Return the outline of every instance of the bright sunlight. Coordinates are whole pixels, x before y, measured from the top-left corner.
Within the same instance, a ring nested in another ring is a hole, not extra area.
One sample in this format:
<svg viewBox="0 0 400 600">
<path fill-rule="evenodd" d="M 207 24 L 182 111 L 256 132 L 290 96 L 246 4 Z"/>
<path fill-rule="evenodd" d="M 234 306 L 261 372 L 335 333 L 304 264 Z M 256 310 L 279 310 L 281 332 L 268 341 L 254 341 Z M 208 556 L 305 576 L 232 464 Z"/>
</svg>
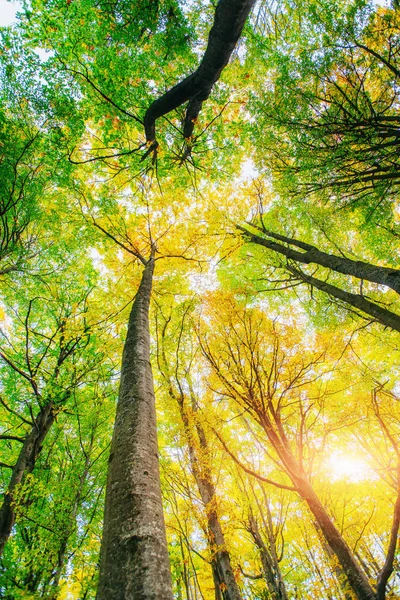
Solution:
<svg viewBox="0 0 400 600">
<path fill-rule="evenodd" d="M 327 462 L 327 466 L 334 480 L 344 479 L 348 479 L 355 482 L 365 479 L 369 479 L 373 476 L 373 472 L 370 466 L 364 459 L 354 454 L 348 454 L 341 452 L 332 453 Z"/>
</svg>

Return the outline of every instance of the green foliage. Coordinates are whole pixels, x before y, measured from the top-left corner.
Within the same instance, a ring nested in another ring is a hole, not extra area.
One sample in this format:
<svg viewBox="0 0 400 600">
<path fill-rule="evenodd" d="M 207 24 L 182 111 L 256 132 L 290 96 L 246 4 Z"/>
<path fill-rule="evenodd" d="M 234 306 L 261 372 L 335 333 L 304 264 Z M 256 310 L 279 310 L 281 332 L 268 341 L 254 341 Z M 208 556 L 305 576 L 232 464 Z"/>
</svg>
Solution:
<svg viewBox="0 0 400 600">
<path fill-rule="evenodd" d="M 0 488 L 6 493 L 23 444 L 43 408 L 52 402 L 54 421 L 13 494 L 16 521 L 0 562 L 0 596 L 6 599 L 95 599 L 108 454 L 117 395 L 121 355 L 130 307 L 141 275 L 142 261 L 157 246 L 151 320 L 153 369 L 156 385 L 163 494 L 175 596 L 181 600 L 216 598 L 211 562 L 216 553 L 193 465 L 216 487 L 215 503 L 236 578 L 246 600 L 271 597 L 260 554 L 249 524 L 252 515 L 268 552 L 275 552 L 289 598 L 349 598 L 344 576 L 302 498 L 294 491 L 257 480 L 249 471 L 287 487 L 292 483 L 260 420 L 261 403 L 272 393 L 269 412 L 279 415 L 274 426 L 287 440 L 321 501 L 374 584 L 386 557 L 398 485 L 398 335 L 369 322 L 321 292 L 294 281 L 287 273 L 288 262 L 272 251 L 246 242 L 235 226 L 246 222 L 309 243 L 329 253 L 399 269 L 398 153 L 399 12 L 359 0 L 264 3 L 250 19 L 247 30 L 196 122 L 191 161 L 181 164 L 183 107 L 169 114 L 157 124 L 160 147 L 156 163 L 146 153 L 142 120 L 150 103 L 196 68 L 205 47 L 215 8 L 205 2 L 98 0 L 35 0 L 25 6 L 18 26 L 0 31 Z M 363 295 L 398 313 L 398 296 L 381 285 L 362 282 Z M 361 282 L 326 268 L 307 266 L 308 272 L 356 294 Z M 399 592 L 394 577 L 387 598 Z M 249 403 L 253 393 L 260 406 Z"/>
<path fill-rule="evenodd" d="M 398 12 L 387 9 L 375 10 L 361 2 L 353 4 L 345 11 L 326 3 L 312 4 L 302 12 L 295 27 L 285 28 L 290 15 L 298 17 L 297 7 L 282 7 L 273 23 L 281 35 L 273 41 L 271 37 L 266 48 L 260 43 L 265 61 L 264 71 L 259 80 L 260 88 L 253 97 L 252 111 L 255 116 L 254 138 L 261 151 L 259 162 L 273 175 L 280 193 L 333 207 L 360 208 L 366 221 L 389 223 L 394 218 L 393 201 L 396 196 L 397 149 L 396 119 L 398 64 Z M 266 79 L 268 83 L 266 93 L 262 82 Z"/>
</svg>

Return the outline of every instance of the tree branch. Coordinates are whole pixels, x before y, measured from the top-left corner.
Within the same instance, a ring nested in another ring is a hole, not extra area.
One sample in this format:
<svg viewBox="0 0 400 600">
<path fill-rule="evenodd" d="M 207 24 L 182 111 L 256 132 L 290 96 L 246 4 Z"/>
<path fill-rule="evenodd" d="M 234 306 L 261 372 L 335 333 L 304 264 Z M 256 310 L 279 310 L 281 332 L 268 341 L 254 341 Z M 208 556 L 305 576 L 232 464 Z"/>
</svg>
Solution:
<svg viewBox="0 0 400 600">
<path fill-rule="evenodd" d="M 244 465 L 231 451 L 223 439 L 217 431 L 213 427 L 212 430 L 220 442 L 224 449 L 228 454 L 234 461 L 243 471 L 259 480 L 272 485 L 278 488 L 287 490 L 292 491 L 298 491 L 294 487 L 283 484 L 278 483 L 255 472 L 249 468 Z"/>
<path fill-rule="evenodd" d="M 158 144 L 156 140 L 156 119 L 168 113 L 189 101 L 184 118 L 183 133 L 185 139 L 189 140 L 192 135 L 195 122 L 202 107 L 203 102 L 207 100 L 214 84 L 218 81 L 224 68 L 227 64 L 241 34 L 247 18 L 256 0 L 219 0 L 215 13 L 214 23 L 209 35 L 207 48 L 198 68 L 191 74 L 154 101 L 145 112 L 144 125 L 147 143 L 150 151 L 156 151 Z"/>
</svg>

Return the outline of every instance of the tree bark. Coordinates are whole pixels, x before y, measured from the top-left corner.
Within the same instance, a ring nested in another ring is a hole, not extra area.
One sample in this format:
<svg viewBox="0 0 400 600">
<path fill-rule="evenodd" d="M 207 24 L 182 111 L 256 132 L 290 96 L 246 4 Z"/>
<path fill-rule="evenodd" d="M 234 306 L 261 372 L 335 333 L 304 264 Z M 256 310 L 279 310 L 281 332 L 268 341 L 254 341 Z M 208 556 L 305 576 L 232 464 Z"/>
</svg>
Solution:
<svg viewBox="0 0 400 600">
<path fill-rule="evenodd" d="M 271 600 L 288 600 L 287 594 L 283 578 L 281 573 L 274 546 L 275 540 L 271 539 L 270 532 L 267 531 L 270 545 L 270 551 L 267 547 L 260 533 L 257 522 L 253 515 L 250 515 L 249 520 L 248 529 L 253 538 L 254 541 L 260 552 L 260 557 L 265 579 L 271 596 Z M 266 509 L 269 514 L 269 508 L 267 505 Z M 270 514 L 267 515 L 270 519 Z"/>
<path fill-rule="evenodd" d="M 375 320 L 379 322 L 386 327 L 400 332 L 400 316 L 368 300 L 362 295 L 348 292 L 338 287 L 308 275 L 293 267 L 287 265 L 287 270 L 295 276 L 298 280 L 302 281 L 355 308 L 370 316 Z"/>
<path fill-rule="evenodd" d="M 400 294 L 400 271 L 392 268 L 378 266 L 362 261 L 357 261 L 323 252 L 311 245 L 298 240 L 281 235 L 267 230 L 263 230 L 264 234 L 289 245 L 297 247 L 306 252 L 300 252 L 292 249 L 248 231 L 245 227 L 237 226 L 252 243 L 256 243 L 281 254 L 288 258 L 304 264 L 317 264 L 328 268 L 340 273 L 353 276 L 359 279 L 377 283 L 391 288 L 395 291 Z"/>
<path fill-rule="evenodd" d="M 220 77 L 223 69 L 227 64 L 239 38 L 251 9 L 255 3 L 255 0 L 219 0 L 215 13 L 214 23 L 209 35 L 207 48 L 198 68 L 192 73 L 153 102 L 146 111 L 144 122 L 146 140 L 153 148 L 157 148 L 155 123 L 157 119 L 189 101 L 185 116 L 183 134 L 186 139 L 192 135 L 195 121 L 201 109 L 203 102 L 208 99 L 213 86 Z"/>
<path fill-rule="evenodd" d="M 123 354 L 119 396 L 110 457 L 106 493 L 104 524 L 101 550 L 100 571 L 97 600 L 172 600 L 172 587 L 163 514 L 159 470 L 154 389 L 150 358 L 149 308 L 154 267 L 154 254 L 146 263 L 140 285 L 131 311 Z"/>
<path fill-rule="evenodd" d="M 208 539 L 212 554 L 212 565 L 216 596 L 226 600 L 243 600 L 235 578 L 220 521 L 217 508 L 217 496 L 211 473 L 200 453 L 206 458 L 208 451 L 208 444 L 204 430 L 200 423 L 195 423 L 199 442 L 200 452 L 196 450 L 196 445 L 193 438 L 194 433 L 191 428 L 183 396 L 175 394 L 171 384 L 169 382 L 171 395 L 177 400 L 188 445 L 191 468 L 203 503 L 205 507 L 208 531 Z M 198 410 L 194 399 L 192 403 L 193 413 Z"/>
<path fill-rule="evenodd" d="M 10 535 L 16 519 L 16 512 L 14 502 L 15 498 L 14 496 L 16 488 L 24 479 L 25 475 L 33 471 L 38 456 L 41 450 L 43 442 L 51 427 L 55 419 L 54 408 L 53 402 L 51 401 L 40 410 L 35 420 L 34 425 L 26 437 L 21 449 L 15 466 L 13 467 L 11 479 L 0 511 L 0 556 L 2 555 L 6 543 Z"/>
</svg>

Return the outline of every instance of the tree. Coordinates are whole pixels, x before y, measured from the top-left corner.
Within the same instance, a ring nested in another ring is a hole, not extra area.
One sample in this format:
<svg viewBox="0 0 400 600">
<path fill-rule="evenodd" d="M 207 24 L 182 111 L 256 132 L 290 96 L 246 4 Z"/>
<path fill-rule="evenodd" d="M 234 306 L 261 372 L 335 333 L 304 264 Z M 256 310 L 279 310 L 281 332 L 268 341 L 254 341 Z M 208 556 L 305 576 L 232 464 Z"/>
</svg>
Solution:
<svg viewBox="0 0 400 600">
<path fill-rule="evenodd" d="M 2 553 L 14 525 L 16 517 L 16 503 L 15 494 L 26 478 L 33 471 L 44 442 L 59 413 L 72 397 L 77 386 L 82 384 L 94 368 L 93 357 L 84 353 L 90 347 L 91 326 L 87 323 L 85 313 L 87 294 L 72 308 L 68 300 L 64 306 L 58 304 L 51 306 L 55 299 L 43 298 L 33 298 L 28 301 L 24 317 L 19 319 L 24 331 L 24 342 L 19 348 L 4 334 L 5 342 L 0 351 L 3 367 L 3 379 L 7 396 L 1 399 L 5 420 L 5 432 L 0 436 L 3 441 L 9 440 L 20 444 L 20 451 L 10 451 L 11 464 L 3 463 L 3 467 L 9 468 L 11 473 L 0 512 L 0 549 Z M 43 319 L 41 329 L 35 321 L 39 310 L 45 314 L 44 307 L 48 302 L 54 311 L 47 315 L 48 323 Z"/>
<path fill-rule="evenodd" d="M 38 144 L 39 132 L 25 126 L 24 132 L 24 124 L 16 120 L 7 122 L 4 113 L 0 117 L 3 154 L 0 159 L 2 184 L 4 187 L 1 194 L 0 216 L 1 226 L 0 253 L 0 274 L 5 275 L 13 271 L 23 270 L 27 261 L 35 255 L 34 238 L 28 231 L 28 227 L 33 218 L 33 212 L 35 208 L 35 196 L 42 188 L 42 182 L 38 182 L 37 174 L 41 167 L 40 160 L 35 157 L 35 148 Z M 8 143 L 9 138 L 14 138 L 16 142 L 11 149 Z"/>
<path fill-rule="evenodd" d="M 197 247 L 200 252 L 201 244 L 196 241 L 196 226 L 192 232 L 188 227 L 178 244 L 171 237 L 170 215 L 165 212 L 154 218 L 138 204 L 120 205 L 118 195 L 104 203 L 102 215 L 90 190 L 79 190 L 82 211 L 89 224 L 101 232 L 104 242 L 112 241 L 114 249 L 121 248 L 126 258 L 144 266 L 139 286 L 132 305 L 123 354 L 118 406 L 114 428 L 107 482 L 98 597 L 120 596 L 121 588 L 128 597 L 164 597 L 172 594 L 165 534 L 159 475 L 154 392 L 150 357 L 149 309 L 155 263 L 160 264 L 161 259 L 184 259 L 191 263 L 190 255 Z M 187 209 L 179 218 L 172 218 L 175 227 L 179 227 L 182 219 L 191 215 Z M 148 194 L 155 200 L 166 202 L 165 197 Z M 152 522 L 148 523 L 148 513 L 153 515 Z"/>
<path fill-rule="evenodd" d="M 253 539 L 255 544 L 259 551 L 263 574 L 268 586 L 269 591 L 273 600 L 287 600 L 288 596 L 283 575 L 280 566 L 283 555 L 283 534 L 284 516 L 279 520 L 277 526 L 274 525 L 270 504 L 270 500 L 265 489 L 260 485 L 264 501 L 262 505 L 258 500 L 257 496 L 254 492 L 254 487 L 251 485 L 252 490 L 255 497 L 262 525 L 261 527 L 257 518 L 250 507 L 247 525 L 247 529 Z M 282 539 L 282 544 L 280 550 L 278 537 Z M 284 506 L 283 501 L 280 505 Z"/>
<path fill-rule="evenodd" d="M 202 347 L 219 383 L 218 393 L 237 402 L 254 419 L 265 434 L 266 442 L 274 453 L 273 461 L 277 461 L 292 483 L 293 487 L 306 503 L 317 523 L 327 543 L 336 556 L 356 597 L 360 600 L 378 598 L 349 546 L 316 493 L 311 479 L 313 446 L 318 443 L 318 435 L 314 430 L 318 418 L 324 411 L 324 402 L 330 391 L 318 380 L 329 372 L 326 367 L 323 372 L 319 371 L 321 362 L 326 362 L 325 350 L 298 349 L 293 360 L 285 349 L 283 339 L 294 335 L 285 327 L 285 333 L 278 333 L 277 326 L 273 323 L 267 326 L 262 314 L 253 309 L 237 308 L 228 300 L 226 307 L 226 316 L 219 327 L 219 342 L 211 344 L 210 337 L 203 338 Z M 261 339 L 261 335 L 266 335 L 266 340 Z"/>
<path fill-rule="evenodd" d="M 99 380 L 88 381 L 75 393 L 69 410 L 59 413 L 56 420 L 46 438 L 43 449 L 37 458 L 34 469 L 19 487 L 16 500 L 17 521 L 12 535 L 5 548 L 0 571 L 0 588 L 4 597 L 11 599 L 24 593 L 52 600 L 62 595 L 67 587 L 74 589 L 83 597 L 95 589 L 97 568 L 98 538 L 101 532 L 100 518 L 108 457 L 110 416 L 114 411 L 114 394 L 110 384 L 103 385 L 101 378 L 111 376 L 106 364 L 97 373 Z"/>
<path fill-rule="evenodd" d="M 148 317 L 154 267 L 155 249 L 153 245 L 149 258 L 139 257 L 144 266 L 141 282 L 132 306 L 122 360 L 120 389 L 108 472 L 99 584 L 97 595 L 99 599 L 127 597 L 132 598 L 172 598 L 171 583 L 160 489 L 154 392 L 150 360 L 150 341 Z"/>
<path fill-rule="evenodd" d="M 10 251 L 1 261 L 9 270 L 0 277 L 2 352 L 21 372 L 5 361 L 0 369 L 4 422 L 0 482 L 5 493 L 20 450 L 48 399 L 59 393 L 57 411 L 31 466 L 13 491 L 15 523 L 4 550 L 0 572 L 0 595 L 10 598 L 95 598 L 106 467 L 118 381 L 115 369 L 127 331 L 110 466 L 98 597 L 177 597 L 181 600 L 220 600 L 224 597 L 326 599 L 398 595 L 396 534 L 397 530 L 398 312 L 397 110 L 398 15 L 393 11 L 360 0 L 261 3 L 253 16 L 251 0 L 192 1 L 60 0 L 35 0 L 21 11 L 18 26 L 3 31 L 0 61 L 3 116 L 4 229 L 18 231 L 4 240 Z M 53 374 L 59 348 L 79 334 L 78 320 L 83 329 L 82 345 L 63 362 L 59 378 Z M 364 467 L 345 475 L 338 468 L 360 457 Z M 68 308 L 69 340 L 55 323 Z M 385 326 L 367 326 L 348 317 L 355 313 Z M 91 326 L 89 344 L 84 347 L 84 320 Z M 90 290 L 83 315 L 78 316 L 85 290 Z M 37 382 L 40 399 L 23 373 Z M 181 318 L 190 297 L 191 318 Z M 171 588 L 167 551 L 173 568 Z M 236 223 L 248 231 L 237 235 Z M 161 469 L 158 475 L 157 437 Z M 149 313 L 150 298 L 157 310 Z"/>
<path fill-rule="evenodd" d="M 168 343 L 170 323 L 173 318 L 173 310 L 166 319 L 160 310 L 157 321 L 158 343 L 159 352 L 158 357 L 158 367 L 167 387 L 169 395 L 177 402 L 187 444 L 191 468 L 196 482 L 206 515 L 207 527 L 207 535 L 216 590 L 216 599 L 221 597 L 225 600 L 241 600 L 242 597 L 235 577 L 225 539 L 218 511 L 218 496 L 210 463 L 209 448 L 206 432 L 198 417 L 199 409 L 199 402 L 194 389 L 190 367 L 195 360 L 195 355 L 193 349 L 184 338 L 184 329 L 193 307 L 190 302 L 183 310 L 179 328 L 174 336 L 176 351 L 176 364 L 169 364 L 168 355 Z"/>
<path fill-rule="evenodd" d="M 188 101 L 183 128 L 183 135 L 187 143 L 187 147 L 182 158 L 184 160 L 191 152 L 192 137 L 194 126 L 204 101 L 208 99 L 213 86 L 220 77 L 222 71 L 227 64 L 234 49 L 240 37 L 247 18 L 256 0 L 219 0 L 215 11 L 214 22 L 209 34 L 206 51 L 197 70 L 152 103 L 145 113 L 144 124 L 147 142 L 150 146 L 150 151 L 156 150 L 157 146 L 155 131 L 155 123 L 156 119 L 170 112 Z"/>
<path fill-rule="evenodd" d="M 341 15 L 330 5 L 317 7 L 313 5 L 301 11 L 301 20 L 294 30 L 289 31 L 284 28 L 293 14 L 290 5 L 282 7 L 280 14 L 269 16 L 281 35 L 268 39 L 266 60 L 273 82 L 270 92 L 257 98 L 257 109 L 263 115 L 259 121 L 259 126 L 264 134 L 261 144 L 267 156 L 268 167 L 283 184 L 281 190 L 289 190 L 293 196 L 301 195 L 348 207 L 363 206 L 365 218 L 391 219 L 393 215 L 391 202 L 397 195 L 398 127 L 398 116 L 395 108 L 398 96 L 397 85 L 399 75 L 398 56 L 398 11 L 383 9 L 373 11 L 363 3 L 353 3 Z"/>
<path fill-rule="evenodd" d="M 262 227 L 251 225 L 256 229 L 260 230 L 263 235 L 257 235 L 247 228 L 240 226 L 237 227 L 244 233 L 244 239 L 252 243 L 257 244 L 285 257 L 287 262 L 283 267 L 292 277 L 294 281 L 300 281 L 308 284 L 349 305 L 354 309 L 359 310 L 385 326 L 400 332 L 400 319 L 397 314 L 366 298 L 362 290 L 364 280 L 380 284 L 393 289 L 399 294 L 398 278 L 400 273 L 397 269 L 373 265 L 362 261 L 356 261 L 343 256 L 332 255 L 321 251 L 310 244 L 269 231 Z M 352 293 L 306 273 L 301 270 L 297 263 L 319 265 L 335 272 L 345 274 L 361 280 L 361 294 Z M 300 252 L 298 248 L 305 252 Z"/>
</svg>

